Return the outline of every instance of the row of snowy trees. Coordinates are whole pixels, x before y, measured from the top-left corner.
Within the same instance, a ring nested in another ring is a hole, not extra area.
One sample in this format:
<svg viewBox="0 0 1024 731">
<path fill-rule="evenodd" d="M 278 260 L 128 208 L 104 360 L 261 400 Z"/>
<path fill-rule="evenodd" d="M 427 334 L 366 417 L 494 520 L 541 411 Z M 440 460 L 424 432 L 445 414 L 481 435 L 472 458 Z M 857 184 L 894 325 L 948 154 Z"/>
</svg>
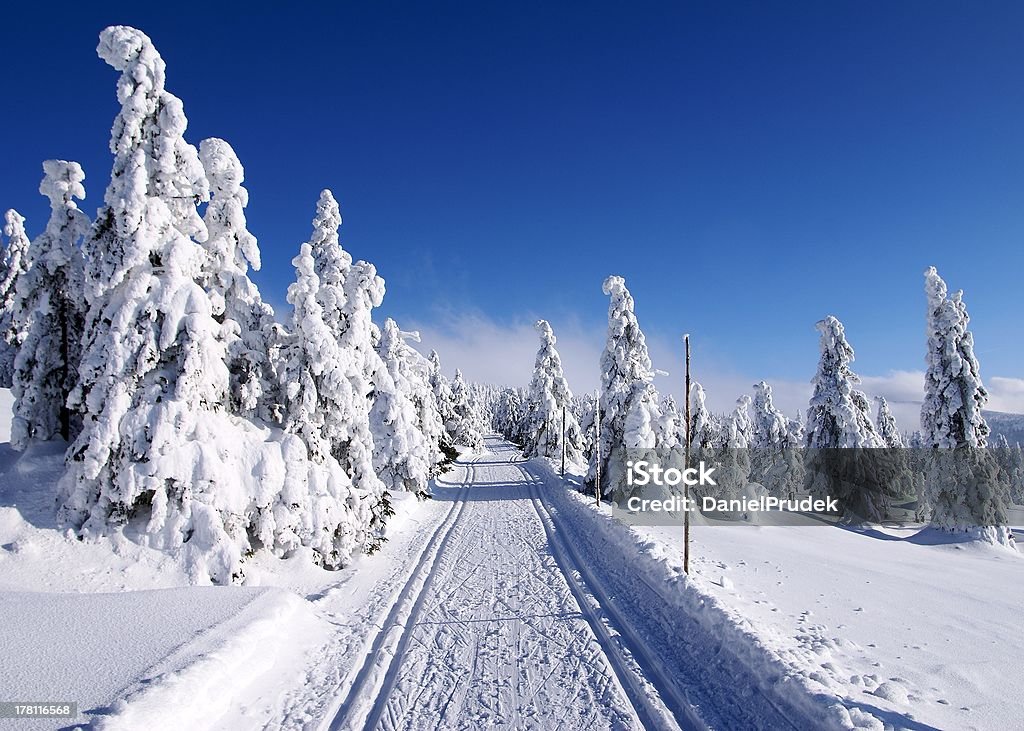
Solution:
<svg viewBox="0 0 1024 731">
<path fill-rule="evenodd" d="M 806 493 L 836 496 L 849 519 L 879 521 L 894 502 L 917 503 L 916 515 L 947 531 L 971 531 L 997 543 L 1010 542 L 1005 510 L 1011 494 L 1020 498 L 1024 453 L 1004 441 L 987 451 L 989 430 L 981 413 L 988 397 L 982 384 L 961 292 L 951 295 L 933 267 L 925 272 L 927 302 L 927 370 L 920 430 L 905 439 L 885 399 L 879 396 L 873 420 L 868 397 L 856 387 L 860 380 L 850 367 L 855 355 L 841 322 L 832 315 L 817 323 L 820 339 L 820 358 L 805 419 L 787 417 L 774 405 L 771 385 L 755 383 L 753 399 L 742 395 L 732 413 L 717 417 L 707 409 L 705 391 L 696 381 L 690 390 L 690 447 L 695 457 L 718 465 L 719 486 L 710 494 L 735 498 L 753 482 L 780 498 Z M 550 326 L 544 320 L 536 323 L 541 339 L 532 381 L 527 389 L 504 389 L 487 399 L 493 429 L 523 446 L 527 456 L 560 457 L 562 412 L 566 413 L 566 448 L 571 460 L 582 456 L 589 464 L 586 483 L 593 486 L 600 470 L 605 498 L 618 501 L 626 497 L 625 462 L 640 450 L 680 450 L 687 440 L 685 419 L 671 395 L 660 399 L 654 385 L 655 372 L 634 309 L 634 301 L 621 277 L 610 276 L 602 290 L 609 297 L 608 336 L 600 363 L 600 426 L 596 428 L 594 399 L 573 397 L 566 383 Z"/>
<path fill-rule="evenodd" d="M 242 557 L 261 548 L 282 556 L 303 548 L 328 569 L 343 566 L 358 552 L 373 550 L 382 539 L 395 490 L 426 495 L 429 481 L 454 455 L 453 445 L 481 446 L 472 394 L 459 372 L 451 383 L 442 375 L 438 356 L 422 357 L 392 319 L 379 329 L 370 317 L 384 296 L 384 283 L 371 263 L 353 260 L 339 242 L 340 212 L 329 189 L 320 194 L 311 236 L 294 259 L 295 280 L 288 290 L 291 318 L 279 323 L 247 273 L 261 265 L 257 239 L 247 230 L 242 165 L 227 142 L 213 138 L 196 147 L 186 141 L 183 103 L 165 88 L 165 64 L 145 33 L 117 25 L 101 32 L 98 55 L 121 73 L 117 89 L 121 109 L 112 128 L 113 167 L 103 204 L 92 222 L 75 203 L 85 197 L 83 170 L 74 162 L 46 161 L 40 192 L 50 199 L 51 215 L 44 232 L 30 242 L 21 216 L 12 210 L 5 215 L 6 246 L 0 269 L 0 387 L 11 387 L 15 398 L 12 442 L 17 449 L 58 436 L 69 442 L 66 473 L 58 485 L 59 518 L 83 537 L 125 530 L 142 543 L 180 553 L 197 581 L 226 582 L 243 578 Z"/>
</svg>

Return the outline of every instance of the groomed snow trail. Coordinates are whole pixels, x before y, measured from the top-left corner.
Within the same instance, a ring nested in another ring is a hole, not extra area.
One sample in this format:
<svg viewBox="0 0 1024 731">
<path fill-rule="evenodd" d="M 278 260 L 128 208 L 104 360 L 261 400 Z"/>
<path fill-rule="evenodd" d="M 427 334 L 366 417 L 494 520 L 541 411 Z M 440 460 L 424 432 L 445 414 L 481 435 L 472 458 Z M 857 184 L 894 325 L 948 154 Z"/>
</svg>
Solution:
<svg viewBox="0 0 1024 731">
<path fill-rule="evenodd" d="M 745 662 L 741 655 L 670 604 L 631 569 L 626 559 L 590 536 L 592 526 L 576 524 L 566 503 L 565 487 L 542 466 L 523 461 L 518 448 L 492 436 L 484 453 L 459 462 L 435 490 L 435 500 L 451 503 L 374 637 L 367 639 L 365 656 L 356 662 L 324 725 L 331 729 L 473 729 L 489 726 L 537 729 L 696 729 L 705 728 L 782 729 L 821 726 L 808 716 L 806 700 L 777 686 L 780 678 L 768 668 Z"/>
<path fill-rule="evenodd" d="M 520 452 L 500 440 L 488 439 L 488 451 L 456 466 L 456 474 L 445 476 L 461 486 L 437 489 L 435 499 L 456 502 L 391 612 L 330 727 L 336 729 L 476 728 L 501 724 L 516 728 L 587 729 L 672 728 L 677 726 L 657 698 L 638 685 L 610 643 L 609 630 L 596 620 L 588 599 L 565 573 L 549 542 L 535 497 L 535 484 L 519 463 Z"/>
</svg>

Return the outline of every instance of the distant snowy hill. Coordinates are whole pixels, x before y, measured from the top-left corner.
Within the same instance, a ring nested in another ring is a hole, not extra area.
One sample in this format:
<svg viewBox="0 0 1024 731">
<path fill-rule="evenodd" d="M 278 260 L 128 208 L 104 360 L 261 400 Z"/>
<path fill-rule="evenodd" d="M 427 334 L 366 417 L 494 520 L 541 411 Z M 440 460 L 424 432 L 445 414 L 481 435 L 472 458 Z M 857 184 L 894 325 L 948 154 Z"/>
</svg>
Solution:
<svg viewBox="0 0 1024 731">
<path fill-rule="evenodd" d="M 997 435 L 1003 435 L 1011 445 L 1018 443 L 1024 444 L 1024 414 L 1019 414 L 991 411 L 983 411 L 984 416 L 991 430 L 990 444 Z"/>
</svg>

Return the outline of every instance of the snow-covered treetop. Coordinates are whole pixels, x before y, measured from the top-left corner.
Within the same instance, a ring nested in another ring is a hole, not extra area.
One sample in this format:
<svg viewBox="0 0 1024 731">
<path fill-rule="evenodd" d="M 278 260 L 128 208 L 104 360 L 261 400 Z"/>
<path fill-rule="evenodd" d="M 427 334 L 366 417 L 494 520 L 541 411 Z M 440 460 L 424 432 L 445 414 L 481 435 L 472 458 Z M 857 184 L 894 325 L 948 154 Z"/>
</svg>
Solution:
<svg viewBox="0 0 1024 731">
<path fill-rule="evenodd" d="M 706 394 L 701 384 L 693 380 L 689 394 L 691 411 L 690 424 L 690 436 L 691 446 L 696 449 L 708 449 L 717 446 L 720 434 L 720 426 L 706 406 Z"/>
<path fill-rule="evenodd" d="M 221 267 L 231 265 L 244 273 L 249 266 L 258 271 L 261 266 L 261 259 L 256 237 L 247 230 L 244 209 L 248 204 L 248 192 L 242 185 L 244 178 L 244 170 L 232 147 L 224 139 L 210 138 L 200 142 L 199 155 L 212 192 L 212 198 L 205 217 L 209 235 L 207 246 Z"/>
<path fill-rule="evenodd" d="M 61 160 L 48 160 L 43 163 L 44 175 L 39 187 L 39 192 L 50 200 L 51 216 L 43 233 L 33 242 L 27 258 L 32 267 L 41 267 L 51 273 L 70 264 L 65 274 L 69 281 L 70 292 L 62 293 L 67 296 L 81 297 L 82 277 L 82 264 L 80 252 L 74 248 L 79 240 L 88 234 L 90 223 L 88 216 L 79 209 L 74 199 L 85 199 L 84 173 L 79 163 Z M 41 286 L 39 280 L 34 286 Z"/>
<path fill-rule="evenodd" d="M 981 413 L 988 400 L 988 394 L 982 383 L 979 364 L 974 352 L 973 334 L 967 329 L 970 319 L 960 290 L 948 297 L 946 285 L 933 266 L 925 271 L 925 290 L 928 302 L 925 394 L 921 415 L 921 426 L 926 445 L 941 448 L 954 448 L 960 446 L 985 447 L 990 429 Z"/>
<path fill-rule="evenodd" d="M 654 373 L 646 344 L 645 336 L 639 326 L 634 310 L 634 301 L 621 276 L 612 275 L 605 280 L 602 288 L 604 293 L 610 297 L 608 320 L 608 336 L 606 345 L 601 361 L 602 380 L 606 388 L 612 379 L 621 378 L 625 384 L 653 381 Z"/>
<path fill-rule="evenodd" d="M 95 297 L 120 283 L 127 272 L 139 263 L 161 253 L 152 249 L 170 238 L 150 235 L 145 229 L 145 221 L 152 218 L 145 210 L 159 199 L 169 212 L 171 224 L 183 235 L 201 242 L 206 240 L 207 229 L 195 205 L 209 199 L 209 185 L 196 148 L 183 139 L 187 123 L 181 100 L 165 90 L 165 65 L 149 38 L 139 30 L 125 26 L 111 26 L 101 32 L 97 51 L 100 57 L 121 73 L 116 93 L 122 106 L 112 128 L 110 146 L 114 159 L 110 181 L 104 197 L 105 209 L 98 214 L 90 249 L 88 276 L 91 296 Z"/>
<path fill-rule="evenodd" d="M 313 233 L 309 241 L 316 256 L 317 272 L 321 282 L 321 286 L 330 287 L 341 285 L 345 277 L 345 273 L 352 264 L 352 256 L 341 247 L 338 230 L 342 223 L 339 205 L 329 189 L 324 189 L 320 194 L 313 223 Z M 338 308 L 344 306 L 341 301 L 334 305 Z"/>
<path fill-rule="evenodd" d="M 772 387 L 763 380 L 754 385 L 753 414 L 753 420 L 751 446 L 757 448 L 779 447 L 786 444 L 789 432 L 787 418 L 774 406 Z"/>
<path fill-rule="evenodd" d="M 0 284 L 0 293 L 13 292 L 13 283 L 25 268 L 26 264 L 26 254 L 30 243 L 24 227 L 25 217 L 13 209 L 9 209 L 4 216 L 4 234 L 9 238 L 3 257 L 3 280 Z"/>
<path fill-rule="evenodd" d="M 876 421 L 877 430 L 885 446 L 891 448 L 903 448 L 905 444 L 895 419 L 887 403 L 886 399 L 882 396 L 877 396 L 876 399 L 878 406 Z"/>
<path fill-rule="evenodd" d="M 807 415 L 806 446 L 810 448 L 860 448 L 881 447 L 882 443 L 870 421 L 866 396 L 853 388 L 860 380 L 848 365 L 854 360 L 854 350 L 847 341 L 842 323 L 832 315 L 815 324 L 820 334 L 820 359 Z"/>
<path fill-rule="evenodd" d="M 725 446 L 729 448 L 745 449 L 750 446 L 752 426 L 749 413 L 749 407 L 751 403 L 750 395 L 743 394 L 737 399 L 736 406 L 726 423 L 725 440 Z"/>
<path fill-rule="evenodd" d="M 57 160 L 48 160 L 43 163 L 44 177 L 40 184 L 39 192 L 50 200 L 51 211 L 57 211 L 65 208 L 74 209 L 78 208 L 73 199 L 85 199 L 85 190 L 84 185 L 85 175 L 79 163 L 71 161 Z"/>
</svg>

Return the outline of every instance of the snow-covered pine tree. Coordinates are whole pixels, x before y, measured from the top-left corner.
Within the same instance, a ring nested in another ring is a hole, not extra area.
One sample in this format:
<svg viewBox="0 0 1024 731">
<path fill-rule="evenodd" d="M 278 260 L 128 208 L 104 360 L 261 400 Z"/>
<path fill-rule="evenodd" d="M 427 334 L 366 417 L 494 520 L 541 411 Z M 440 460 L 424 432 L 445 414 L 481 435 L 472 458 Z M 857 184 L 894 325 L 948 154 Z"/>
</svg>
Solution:
<svg viewBox="0 0 1024 731">
<path fill-rule="evenodd" d="M 893 472 L 893 477 L 885 487 L 885 491 L 891 502 L 896 503 L 917 497 L 917 487 L 912 464 L 912 459 L 894 416 L 891 411 L 885 398 L 879 395 L 876 399 L 878 406 L 875 423 L 878 434 L 886 451 L 879 457 L 886 461 Z"/>
<path fill-rule="evenodd" d="M 78 380 L 68 404 L 83 413 L 83 430 L 68 451 L 68 470 L 59 483 L 59 520 L 84 535 L 108 533 L 129 526 L 140 542 L 178 554 L 194 580 L 224 583 L 242 578 L 241 557 L 261 546 L 280 554 L 304 542 L 314 547 L 322 540 L 337 546 L 341 523 L 351 511 L 345 497 L 328 510 L 320 504 L 312 516 L 298 509 L 308 484 L 323 486 L 344 477 L 337 467 L 332 474 L 308 463 L 301 440 L 255 426 L 228 413 L 227 337 L 203 284 L 210 253 L 201 245 L 208 233 L 195 205 L 208 197 L 208 183 L 196 150 L 183 139 L 186 123 L 181 102 L 164 88 L 164 63 L 146 35 L 132 28 L 117 25 L 101 32 L 98 54 L 122 74 L 117 87 L 121 110 L 112 128 L 113 169 L 103 205 L 86 240 L 85 298 L 88 308 Z M 330 524 L 317 527 L 313 518 L 330 512 Z"/>
<path fill-rule="evenodd" d="M 742 496 L 747 486 L 751 469 L 750 446 L 753 426 L 749 415 L 750 397 L 744 393 L 737 401 L 735 409 L 724 422 L 721 437 L 719 464 L 717 475 L 717 486 L 702 493 L 724 499 L 732 499 Z"/>
<path fill-rule="evenodd" d="M 428 357 L 430 367 L 429 382 L 434 394 L 437 407 L 446 429 L 448 436 L 449 443 L 453 442 L 454 436 L 452 432 L 455 423 L 453 419 L 453 397 L 449 381 L 443 374 L 439 355 L 436 350 L 431 350 Z"/>
<path fill-rule="evenodd" d="M 876 418 L 876 425 L 878 434 L 884 446 L 888 448 L 897 448 L 902 449 L 906 446 L 895 419 L 884 396 L 876 396 L 878 407 Z"/>
<path fill-rule="evenodd" d="M 290 336 L 281 354 L 281 387 L 284 398 L 284 430 L 301 438 L 314 469 L 309 470 L 308 494 L 297 494 L 293 502 L 279 507 L 280 520 L 299 527 L 294 530 L 301 542 L 312 547 L 321 563 L 330 569 L 346 565 L 355 551 L 370 544 L 371 496 L 365 491 L 353 487 L 351 479 L 334 456 L 326 424 L 327 415 L 348 407 L 347 381 L 341 361 L 345 358 L 324 318 L 318 295 L 320 283 L 316 274 L 311 244 L 305 242 L 292 262 L 296 269 L 296 281 L 289 286 L 287 298 L 293 309 Z M 315 468 L 321 468 L 323 475 L 318 474 Z"/>
<path fill-rule="evenodd" d="M 925 289 L 928 303 L 927 318 L 927 343 L 925 393 L 921 414 L 922 432 L 927 446 L 948 449 L 964 446 L 985 447 L 990 430 L 981 411 L 988 402 L 988 393 L 981 381 L 979 364 L 973 350 L 973 334 L 968 330 L 969 318 L 960 290 L 947 297 L 947 287 L 933 266 L 925 274 Z"/>
<path fill-rule="evenodd" d="M 958 450 L 953 454 L 933 454 L 927 487 L 932 526 L 947 531 L 974 534 L 985 541 L 1007 545 L 1012 544 L 1012 535 L 1007 525 L 1007 492 L 998 479 L 998 467 L 985 449 L 990 432 L 982 412 L 988 400 L 988 394 L 982 383 L 979 364 L 974 352 L 973 335 L 968 329 L 970 319 L 960 290 L 948 296 L 946 285 L 933 266 L 924 273 L 927 300 L 927 342 L 925 392 L 921 415 L 921 426 L 926 446 L 936 450 Z"/>
<path fill-rule="evenodd" d="M 884 446 L 870 419 L 867 397 L 854 387 L 860 381 L 849 365 L 854 359 L 854 351 L 847 341 L 842 323 L 832 315 L 816 323 L 820 336 L 820 360 L 813 383 L 814 389 L 806 416 L 805 446 L 810 450 L 807 455 L 806 486 L 810 492 L 836 498 L 845 517 L 852 520 L 879 521 L 886 510 L 883 490 L 889 476 L 879 461 L 866 451 Z M 838 450 L 855 450 L 848 455 Z"/>
<path fill-rule="evenodd" d="M 77 378 L 85 313 L 83 305 L 84 286 L 83 261 L 79 242 L 89 232 L 90 221 L 74 201 L 85 197 L 84 174 L 78 163 L 51 159 L 43 163 L 44 175 L 39 191 L 50 200 L 51 214 L 45 230 L 27 249 L 27 269 L 18 280 L 14 319 L 26 325 L 24 340 L 16 358 L 13 377 L 14 413 L 11 441 L 15 449 L 24 449 L 30 440 L 48 440 L 58 436 L 69 442 L 80 430 L 80 420 L 66 405 Z"/>
<path fill-rule="evenodd" d="M 168 543 L 181 545 L 193 529 L 190 503 L 195 492 L 203 492 L 192 476 L 176 481 L 170 455 L 191 442 L 208 424 L 196 415 L 218 409 L 227 390 L 223 340 L 208 297 L 196 281 L 205 260 L 204 251 L 189 238 L 194 233 L 205 239 L 205 228 L 194 205 L 207 197 L 208 186 L 195 149 L 182 138 L 187 123 L 179 100 L 164 89 L 164 63 L 146 35 L 129 27 L 115 26 L 102 31 L 97 51 L 102 58 L 122 73 L 117 89 L 122 108 L 114 123 L 110 147 L 115 160 L 104 203 L 86 243 L 86 300 L 89 306 L 78 382 L 68 404 L 84 413 L 84 429 L 69 451 L 69 468 L 61 484 L 62 521 L 86 532 L 103 532 L 126 522 L 143 500 L 152 506 L 152 521 L 145 533 L 165 537 Z M 204 534 L 224 531 L 216 517 L 205 513 Z M 209 502 L 199 502 L 199 513 L 210 509 Z"/>
<path fill-rule="evenodd" d="M 548 322 L 544 320 L 538 320 L 535 327 L 540 337 L 540 347 L 536 356 L 535 367 L 528 393 L 526 411 L 529 423 L 526 429 L 524 451 L 526 458 L 534 456 L 560 458 L 562 453 L 562 436 L 564 431 L 566 460 L 571 463 L 578 462 L 581 456 L 581 434 L 579 425 L 570 407 L 572 394 L 564 375 L 559 354 L 555 346 L 556 338 Z"/>
<path fill-rule="evenodd" d="M 507 388 L 502 390 L 497 405 L 493 428 L 506 439 L 521 446 L 524 441 L 524 431 L 525 411 L 524 403 L 526 398 L 520 388 Z"/>
<path fill-rule="evenodd" d="M 679 412 L 674 396 L 670 394 L 663 398 L 660 407 L 660 414 L 656 427 L 656 442 L 659 450 L 672 450 L 681 445 L 685 439 L 685 432 L 683 424 L 683 417 Z"/>
<path fill-rule="evenodd" d="M 231 412 L 249 418 L 258 418 L 271 423 L 278 421 L 281 398 L 270 355 L 275 334 L 273 309 L 263 301 L 258 289 L 248 276 L 249 267 L 259 270 L 262 263 L 256 237 L 248 231 L 244 210 L 248 203 L 248 192 L 243 186 L 244 170 L 231 146 L 222 139 L 210 138 L 202 141 L 198 152 L 211 189 L 211 199 L 203 216 L 208 235 L 205 245 L 209 255 L 202 283 L 210 294 L 216 319 L 226 323 Z"/>
<path fill-rule="evenodd" d="M 788 420 L 774 405 L 772 387 L 762 380 L 754 385 L 753 424 L 751 435 L 751 480 L 762 484 L 771 495 L 786 498 L 793 496 L 803 483 L 802 458 L 795 450 L 800 444 L 792 430 L 799 430 L 799 423 Z"/>
<path fill-rule="evenodd" d="M 373 466 L 374 445 L 369 413 L 378 389 L 395 388 L 374 345 L 375 334 L 371 316 L 372 309 L 380 305 L 384 294 L 384 283 L 372 265 L 362 261 L 353 263 L 351 255 L 341 247 L 338 234 L 341 218 L 338 205 L 330 190 L 324 189 L 318 201 L 310 244 L 319 286 L 316 295 L 325 322 L 338 348 L 338 372 L 344 378 L 321 386 L 332 391 L 324 395 L 338 405 L 324 414 L 324 434 L 330 445 L 331 452 L 351 478 L 354 488 L 370 496 L 372 516 L 371 530 L 382 538 L 386 520 L 393 513 L 384 483 L 378 477 Z M 374 551 L 378 544 L 373 542 L 368 549 Z"/>
<path fill-rule="evenodd" d="M 861 381 L 848 365 L 854 360 L 854 351 L 847 341 L 842 323 L 832 315 L 815 324 L 820 334 L 820 358 L 816 376 L 812 382 L 814 387 L 806 417 L 805 441 L 807 448 L 818 449 L 847 448 L 873 448 L 883 446 L 866 410 L 866 396 L 853 387 Z"/>
<path fill-rule="evenodd" d="M 721 424 L 707 408 L 706 403 L 706 394 L 701 384 L 694 380 L 691 384 L 690 403 L 691 410 L 690 419 L 690 433 L 691 449 L 698 458 L 710 460 L 715 450 L 722 441 Z M 705 456 L 698 456 L 697 449 Z"/>
<path fill-rule="evenodd" d="M 452 436 L 454 443 L 468 447 L 475 452 L 483 449 L 483 437 L 477 428 L 474 408 L 469 389 L 460 370 L 456 369 L 454 378 L 451 384 L 452 405 L 452 414 L 448 430 Z"/>
<path fill-rule="evenodd" d="M 398 339 L 390 341 L 396 352 L 398 367 L 403 379 L 400 383 L 404 383 L 408 390 L 406 392 L 415 407 L 417 416 L 417 427 L 425 441 L 431 478 L 444 472 L 451 460 L 446 452 L 447 444 L 447 435 L 436 402 L 430 382 L 431 362 L 410 345 L 409 341 L 420 342 L 419 332 L 409 332 L 397 330 Z M 387 326 L 378 346 L 383 358 Z"/>
<path fill-rule="evenodd" d="M 653 449 L 657 446 L 655 428 L 659 415 L 658 396 L 653 385 L 654 374 L 645 339 L 634 312 L 634 302 L 622 277 L 612 275 L 603 282 L 603 291 L 610 299 L 608 314 L 608 338 L 600 361 L 601 377 L 600 400 L 601 413 L 600 444 L 601 465 L 597 464 L 596 453 L 591 460 L 586 482 L 593 485 L 600 468 L 602 491 L 615 502 L 625 495 L 626 450 Z"/>
<path fill-rule="evenodd" d="M 30 243 L 24 227 L 25 218 L 12 208 L 5 213 L 4 233 L 8 238 L 0 268 L 0 388 L 12 388 L 16 356 L 26 333 L 26 323 L 19 322 L 15 310 L 17 295 L 17 284 L 28 268 L 28 251 Z"/>
<path fill-rule="evenodd" d="M 419 411 L 413 398 L 422 390 L 420 384 L 413 381 L 407 369 L 404 351 L 407 347 L 402 334 L 394 320 L 388 318 L 381 333 L 379 351 L 386 371 L 378 377 L 376 393 L 370 415 L 374 447 L 373 464 L 377 474 L 388 490 L 412 492 L 421 497 L 428 495 L 428 485 L 432 464 L 431 446 L 425 438 L 419 419 Z"/>
</svg>

